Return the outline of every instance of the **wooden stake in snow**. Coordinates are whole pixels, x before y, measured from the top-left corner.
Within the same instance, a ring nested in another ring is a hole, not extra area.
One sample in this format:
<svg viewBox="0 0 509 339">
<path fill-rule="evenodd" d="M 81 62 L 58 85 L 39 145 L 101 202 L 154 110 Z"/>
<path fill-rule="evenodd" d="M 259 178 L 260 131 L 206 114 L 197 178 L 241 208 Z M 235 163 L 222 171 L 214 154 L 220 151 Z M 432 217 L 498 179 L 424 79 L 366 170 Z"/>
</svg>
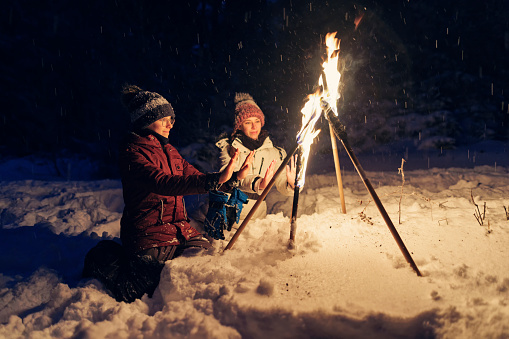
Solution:
<svg viewBox="0 0 509 339">
<path fill-rule="evenodd" d="M 301 166 L 302 158 L 301 148 L 300 147 L 297 153 L 296 168 L 295 183 L 293 200 L 291 220 L 290 237 L 288 245 L 288 248 L 293 249 L 295 248 L 295 237 L 297 225 L 296 221 L 297 217 L 299 197 L 300 192 L 300 188 L 297 184 L 300 170 Z"/>
<path fill-rule="evenodd" d="M 405 183 L 404 171 L 403 168 L 405 160 L 403 159 L 402 158 L 401 167 L 402 168 L 398 168 L 398 173 L 400 173 L 402 177 L 401 193 L 399 203 L 399 210 L 398 208 L 399 214 L 399 224 L 401 224 L 401 205 L 403 194 L 403 187 Z"/>
<path fill-rule="evenodd" d="M 341 203 L 342 213 L 346 215 L 346 207 L 343 188 L 340 165 L 337 145 L 336 138 L 334 134 L 332 125 L 329 123 L 330 134 L 333 154 L 336 174 L 339 193 Z"/>
<path fill-rule="evenodd" d="M 341 204 L 342 213 L 346 215 L 346 205 L 345 203 L 343 187 L 341 173 L 339 159 L 338 149 L 335 134 L 334 136 L 333 127 L 329 121 L 329 126 L 331 142 L 334 161 L 337 181 L 339 193 Z M 324 91 L 328 93 L 327 77 L 325 72 L 322 72 L 322 79 Z"/>
<path fill-rule="evenodd" d="M 327 102 L 322 100 L 322 106 L 326 117 L 333 128 L 333 131 L 340 140 L 353 163 L 353 164 L 364 183 L 368 191 L 371 195 L 377 207 L 405 258 L 410 265 L 414 270 L 418 276 L 422 276 L 414 261 L 403 242 L 390 218 L 382 204 L 372 185 L 366 175 L 363 169 L 349 144 L 345 127 L 340 121 L 338 117 L 335 115 Z"/>
</svg>

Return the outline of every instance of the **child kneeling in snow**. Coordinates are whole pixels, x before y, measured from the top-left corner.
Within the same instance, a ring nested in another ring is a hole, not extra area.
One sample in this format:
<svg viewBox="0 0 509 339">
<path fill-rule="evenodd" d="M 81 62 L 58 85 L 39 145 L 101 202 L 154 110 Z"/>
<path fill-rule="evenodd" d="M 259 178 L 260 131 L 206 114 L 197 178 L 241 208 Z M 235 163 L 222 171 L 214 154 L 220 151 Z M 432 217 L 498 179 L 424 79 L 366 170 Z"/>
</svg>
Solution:
<svg viewBox="0 0 509 339">
<path fill-rule="evenodd" d="M 202 194 L 212 190 L 230 190 L 238 185 L 238 181 L 244 179 L 250 169 L 252 155 L 248 156 L 239 170 L 234 173 L 234 166 L 240 154 L 237 150 L 224 170 L 218 173 L 201 173 L 185 160 L 168 141 L 168 136 L 175 123 L 175 115 L 171 104 L 158 93 L 146 91 L 131 85 L 123 87 L 122 100 L 130 113 L 131 130 L 119 156 L 119 164 L 125 205 L 121 222 L 121 245 L 110 240 L 102 241 L 86 255 L 83 277 L 90 277 L 99 279 L 118 301 L 131 302 L 141 297 L 146 293 L 151 297 L 159 282 L 160 274 L 165 261 L 178 257 L 188 247 L 211 248 L 209 241 L 190 225 L 183 199 L 183 195 Z"/>
</svg>

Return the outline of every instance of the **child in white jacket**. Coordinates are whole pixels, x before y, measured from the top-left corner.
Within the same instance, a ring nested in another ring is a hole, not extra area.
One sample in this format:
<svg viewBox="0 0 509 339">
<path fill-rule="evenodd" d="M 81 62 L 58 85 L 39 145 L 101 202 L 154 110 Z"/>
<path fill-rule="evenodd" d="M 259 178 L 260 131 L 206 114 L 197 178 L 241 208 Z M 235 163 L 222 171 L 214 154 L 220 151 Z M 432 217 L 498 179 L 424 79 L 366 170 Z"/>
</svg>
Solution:
<svg viewBox="0 0 509 339">
<path fill-rule="evenodd" d="M 267 131 L 262 129 L 265 122 L 265 117 L 262 111 L 250 95 L 246 93 L 237 93 L 235 97 L 235 114 L 234 129 L 232 134 L 221 139 L 216 144 L 220 151 L 221 171 L 226 167 L 236 150 L 240 150 L 240 154 L 236 162 L 234 170 L 237 171 L 241 166 L 248 155 L 253 152 L 251 171 L 240 183 L 239 189 L 248 195 L 248 203 L 244 205 L 240 217 L 241 221 L 248 214 L 254 204 L 286 157 L 286 153 L 284 149 L 274 146 Z M 293 196 L 295 179 L 295 156 L 286 167 L 286 175 L 280 175 L 275 182 L 275 186 L 280 193 L 286 196 Z M 263 218 L 266 214 L 267 207 L 264 201 L 258 208 L 252 218 Z"/>
</svg>

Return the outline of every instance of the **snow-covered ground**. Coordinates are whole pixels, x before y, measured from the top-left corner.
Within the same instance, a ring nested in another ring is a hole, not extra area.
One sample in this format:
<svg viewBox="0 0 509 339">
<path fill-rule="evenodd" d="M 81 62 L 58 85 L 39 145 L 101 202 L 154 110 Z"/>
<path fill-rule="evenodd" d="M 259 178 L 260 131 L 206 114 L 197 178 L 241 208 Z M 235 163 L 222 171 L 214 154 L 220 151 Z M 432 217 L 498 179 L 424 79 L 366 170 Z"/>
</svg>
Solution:
<svg viewBox="0 0 509 339">
<path fill-rule="evenodd" d="M 119 221 L 123 206 L 120 180 L 37 180 L 24 178 L 23 171 L 51 177 L 43 162 L 29 164 L 13 161 L 1 167 L 0 206 L 0 338 L 373 338 L 509 338 L 509 222 L 505 209 L 509 209 L 509 152 L 506 144 L 478 153 L 462 150 L 433 153 L 418 158 L 407 154 L 402 188 L 401 157 L 396 154 L 358 158 L 422 275 L 418 276 L 406 261 L 359 176 L 342 153 L 343 180 L 347 214 L 342 212 L 331 155 L 312 156 L 305 188 L 300 196 L 295 249 L 288 249 L 292 200 L 271 191 L 267 200 L 271 214 L 262 220 L 250 220 L 231 250 L 223 251 L 233 232 L 223 241 L 215 241 L 213 249 L 206 251 L 189 250 L 185 255 L 166 263 L 160 285 L 152 299 L 146 297 L 131 304 L 117 303 L 96 280 L 80 280 L 84 254 L 101 239 L 119 237 Z M 471 194 L 481 213 L 486 209 L 482 227 L 476 219 Z M 197 197 L 189 199 L 188 207 L 193 209 Z"/>
</svg>

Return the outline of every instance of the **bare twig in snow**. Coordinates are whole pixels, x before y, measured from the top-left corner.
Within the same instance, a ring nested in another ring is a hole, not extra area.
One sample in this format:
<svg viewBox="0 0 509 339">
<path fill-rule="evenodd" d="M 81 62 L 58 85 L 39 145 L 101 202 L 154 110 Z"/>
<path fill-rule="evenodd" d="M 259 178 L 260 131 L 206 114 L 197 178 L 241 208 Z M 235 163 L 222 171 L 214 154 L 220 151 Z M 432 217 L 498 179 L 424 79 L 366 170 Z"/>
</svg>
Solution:
<svg viewBox="0 0 509 339">
<path fill-rule="evenodd" d="M 398 174 L 401 174 L 402 178 L 401 193 L 399 203 L 399 224 L 401 224 L 401 205 L 403 194 L 403 188 L 405 181 L 404 172 L 403 168 L 405 161 L 403 157 L 402 159 L 401 166 L 402 167 L 398 168 Z"/>
<path fill-rule="evenodd" d="M 480 226 L 484 226 L 484 222 L 486 211 L 486 202 L 484 202 L 484 208 L 482 213 L 481 213 L 478 205 L 474 200 L 473 194 L 473 190 L 471 190 L 471 199 L 476 209 L 474 212 L 474 216 L 477 220 L 480 225 Z"/>
<path fill-rule="evenodd" d="M 402 174 L 402 183 L 400 192 L 399 207 L 399 224 L 401 224 L 401 209 L 402 197 L 407 195 L 416 196 L 420 198 L 429 203 L 431 212 L 431 218 L 433 221 L 433 206 L 434 202 L 432 202 L 430 198 L 421 195 L 414 192 L 410 193 L 403 193 L 403 187 L 405 183 L 405 180 L 403 166 L 406 161 L 402 158 L 401 166 L 398 170 L 398 174 Z M 372 200 L 367 200 L 367 202 L 362 200 L 358 200 L 359 204 L 361 205 L 365 204 L 365 206 L 361 213 L 364 214 Z M 394 190 L 394 192 L 385 194 L 382 196 L 385 197 L 395 195 L 399 192 Z M 441 208 L 445 206 L 440 205 Z"/>
<path fill-rule="evenodd" d="M 491 234 L 492 230 L 490 227 L 490 223 L 488 219 L 488 222 L 486 234 L 487 235 Z"/>
<path fill-rule="evenodd" d="M 438 221 L 439 226 L 441 226 L 441 222 L 445 221 L 445 224 L 448 225 L 448 219 L 446 218 L 444 219 L 442 219 L 438 220 Z"/>
</svg>

